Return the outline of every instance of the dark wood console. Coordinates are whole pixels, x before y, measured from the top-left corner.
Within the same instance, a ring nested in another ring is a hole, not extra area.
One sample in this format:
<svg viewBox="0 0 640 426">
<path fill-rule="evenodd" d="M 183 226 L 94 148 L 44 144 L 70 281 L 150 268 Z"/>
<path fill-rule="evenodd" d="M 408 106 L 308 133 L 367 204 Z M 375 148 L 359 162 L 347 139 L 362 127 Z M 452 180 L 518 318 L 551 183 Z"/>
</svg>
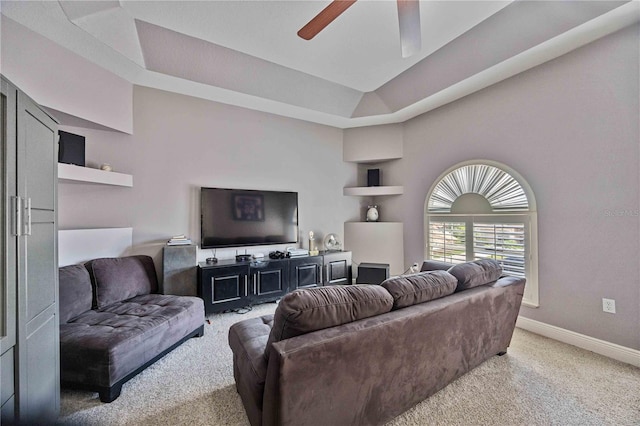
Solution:
<svg viewBox="0 0 640 426">
<path fill-rule="evenodd" d="M 351 252 L 322 252 L 316 256 L 308 256 L 280 259 L 268 259 L 246 262 L 237 262 L 233 260 L 224 260 L 214 264 L 198 263 L 198 295 L 205 301 L 205 313 L 209 314 L 277 300 L 289 292 L 299 288 L 310 288 L 325 285 L 350 284 L 352 275 L 351 270 Z"/>
</svg>

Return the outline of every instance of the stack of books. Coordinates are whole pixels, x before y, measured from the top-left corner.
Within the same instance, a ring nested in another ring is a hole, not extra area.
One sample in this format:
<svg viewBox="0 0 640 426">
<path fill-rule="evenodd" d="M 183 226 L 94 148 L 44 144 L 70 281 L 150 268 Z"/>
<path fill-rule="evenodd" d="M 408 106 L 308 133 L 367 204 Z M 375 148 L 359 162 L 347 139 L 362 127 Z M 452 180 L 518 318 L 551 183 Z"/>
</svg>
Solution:
<svg viewBox="0 0 640 426">
<path fill-rule="evenodd" d="M 188 245 L 192 244 L 192 241 L 184 235 L 180 235 L 176 236 L 173 236 L 167 243 L 167 245 L 171 246 L 182 245 Z"/>
</svg>

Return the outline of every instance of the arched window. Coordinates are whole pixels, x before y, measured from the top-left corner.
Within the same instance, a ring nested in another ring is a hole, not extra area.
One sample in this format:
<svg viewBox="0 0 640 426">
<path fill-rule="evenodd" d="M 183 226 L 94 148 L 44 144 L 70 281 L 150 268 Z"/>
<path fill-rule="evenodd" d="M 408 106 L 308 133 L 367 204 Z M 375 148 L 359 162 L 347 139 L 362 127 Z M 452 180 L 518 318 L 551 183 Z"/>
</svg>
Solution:
<svg viewBox="0 0 640 426">
<path fill-rule="evenodd" d="M 425 203 L 425 222 L 426 258 L 453 263 L 460 263 L 477 259 L 492 258 L 501 263 L 506 274 L 528 278 L 522 304 L 538 307 L 537 256 L 537 222 L 534 196 L 524 179 L 515 172 L 498 163 L 485 161 L 474 161 L 456 165 L 441 176 L 431 189 Z"/>
</svg>

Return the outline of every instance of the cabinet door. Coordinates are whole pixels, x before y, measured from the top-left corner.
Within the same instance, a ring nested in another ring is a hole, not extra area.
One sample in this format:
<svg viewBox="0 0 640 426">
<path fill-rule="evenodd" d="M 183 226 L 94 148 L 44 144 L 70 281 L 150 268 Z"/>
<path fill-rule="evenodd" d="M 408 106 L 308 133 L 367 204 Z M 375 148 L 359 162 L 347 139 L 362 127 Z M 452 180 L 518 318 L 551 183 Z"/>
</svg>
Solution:
<svg viewBox="0 0 640 426">
<path fill-rule="evenodd" d="M 351 284 L 351 252 L 339 252 L 335 253 L 324 254 L 324 285 L 342 285 Z"/>
<path fill-rule="evenodd" d="M 289 292 L 299 288 L 310 288 L 320 286 L 322 285 L 322 276 L 323 256 L 311 256 L 313 257 L 291 258 L 289 266 Z"/>
<path fill-rule="evenodd" d="M 15 198 L 17 194 L 16 167 L 16 123 L 17 89 L 4 79 L 0 81 L 0 172 L 2 176 L 0 191 L 0 207 L 2 211 L 2 223 L 0 231 L 0 294 L 0 396 L 1 418 L 0 422 L 13 423 L 14 405 L 14 377 L 16 334 L 17 307 L 16 303 L 17 281 L 17 225 L 16 220 L 18 203 Z"/>
<path fill-rule="evenodd" d="M 205 305 L 205 310 L 207 314 L 233 309 L 245 306 L 249 304 L 247 298 L 249 290 L 248 275 L 249 270 L 247 265 L 241 265 L 239 266 L 207 267 L 198 269 L 198 290 L 199 296 L 203 298 Z"/>
<path fill-rule="evenodd" d="M 272 260 L 270 261 L 261 261 L 251 263 L 250 271 L 251 275 L 253 301 L 258 302 L 272 301 L 281 298 L 288 290 L 287 280 L 288 264 L 288 260 Z"/>
<path fill-rule="evenodd" d="M 22 198 L 23 235 L 18 238 L 18 354 L 16 411 L 20 421 L 27 423 L 57 418 L 59 407 L 59 338 L 57 297 L 58 289 L 56 202 L 57 176 L 57 132 L 56 123 L 25 95 L 18 91 L 17 124 L 17 195 Z"/>
</svg>

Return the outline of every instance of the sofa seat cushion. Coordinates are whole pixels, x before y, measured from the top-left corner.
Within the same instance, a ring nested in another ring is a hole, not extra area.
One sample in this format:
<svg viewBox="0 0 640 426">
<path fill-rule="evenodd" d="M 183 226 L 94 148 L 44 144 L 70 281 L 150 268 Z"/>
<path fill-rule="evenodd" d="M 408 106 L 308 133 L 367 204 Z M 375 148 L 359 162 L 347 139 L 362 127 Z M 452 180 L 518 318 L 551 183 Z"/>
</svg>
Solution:
<svg viewBox="0 0 640 426">
<path fill-rule="evenodd" d="M 139 295 L 149 294 L 158 292 L 157 276 L 152 258 L 148 256 L 139 255 L 119 258 L 102 258 L 89 261 L 85 265 L 90 274 L 94 288 L 94 308 L 103 308 L 117 302 L 123 301 Z"/>
<path fill-rule="evenodd" d="M 267 361 L 264 356 L 264 352 L 273 324 L 273 315 L 267 315 L 262 317 L 249 319 L 236 323 L 230 327 L 228 339 L 233 354 L 234 364 L 234 376 L 237 389 L 242 398 L 250 400 L 244 402 L 245 407 L 251 407 L 247 412 L 251 424 L 255 424 L 253 418 L 261 420 L 264 389 L 267 370 Z"/>
<path fill-rule="evenodd" d="M 61 378 L 63 382 L 71 382 L 99 386 L 110 386 L 160 354 L 202 325 L 204 321 L 204 305 L 202 299 L 195 297 L 160 295 L 137 296 L 129 300 L 115 303 L 101 309 L 89 311 L 60 326 Z"/>
<path fill-rule="evenodd" d="M 423 272 L 415 274 L 393 277 L 386 280 L 381 284 L 392 296 L 394 300 L 393 305 L 393 309 L 397 309 L 443 297 L 453 293 L 456 289 L 458 282 L 456 278 L 448 272 L 439 270 L 428 272 Z"/>
<path fill-rule="evenodd" d="M 492 259 L 483 259 L 472 261 L 455 265 L 447 271 L 457 278 L 458 283 L 456 291 L 460 291 L 479 286 L 494 283 L 501 277 L 503 270 L 501 265 L 496 261 Z"/>
<path fill-rule="evenodd" d="M 296 290 L 284 296 L 280 302 L 275 312 L 273 325 L 264 355 L 268 358 L 271 344 L 275 342 L 314 331 L 331 327 L 389 312 L 393 305 L 393 299 L 387 290 L 377 285 L 347 285 L 343 286 L 331 286 Z"/>
<path fill-rule="evenodd" d="M 92 287 L 90 277 L 86 268 L 82 265 L 71 265 L 59 268 L 59 322 L 62 324 L 92 309 Z"/>
</svg>

